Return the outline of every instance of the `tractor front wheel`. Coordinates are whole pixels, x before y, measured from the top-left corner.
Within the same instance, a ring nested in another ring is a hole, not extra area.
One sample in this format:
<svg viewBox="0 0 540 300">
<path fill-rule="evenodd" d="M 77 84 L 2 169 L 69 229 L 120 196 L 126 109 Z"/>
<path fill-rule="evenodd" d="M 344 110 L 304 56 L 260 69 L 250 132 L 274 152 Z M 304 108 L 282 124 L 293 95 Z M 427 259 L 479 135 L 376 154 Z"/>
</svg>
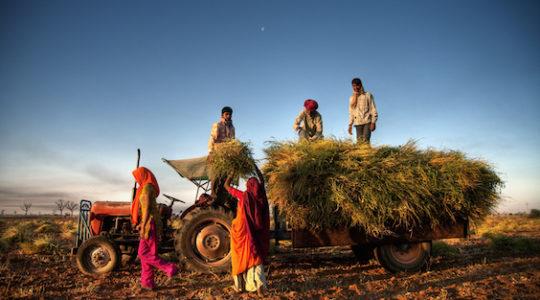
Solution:
<svg viewBox="0 0 540 300">
<path fill-rule="evenodd" d="M 97 275 L 107 273 L 112 271 L 120 264 L 121 258 L 121 254 L 116 244 L 111 240 L 104 236 L 95 236 L 85 241 L 77 251 L 76 259 L 78 267 L 83 273 L 90 275 Z"/>
<path fill-rule="evenodd" d="M 221 207 L 208 207 L 194 210 L 189 214 L 185 216 L 176 232 L 174 241 L 175 251 L 179 260 L 188 268 L 192 270 L 207 273 L 213 272 L 220 273 L 230 271 L 231 265 L 230 242 L 230 235 L 233 217 L 232 213 L 227 211 Z"/>
</svg>

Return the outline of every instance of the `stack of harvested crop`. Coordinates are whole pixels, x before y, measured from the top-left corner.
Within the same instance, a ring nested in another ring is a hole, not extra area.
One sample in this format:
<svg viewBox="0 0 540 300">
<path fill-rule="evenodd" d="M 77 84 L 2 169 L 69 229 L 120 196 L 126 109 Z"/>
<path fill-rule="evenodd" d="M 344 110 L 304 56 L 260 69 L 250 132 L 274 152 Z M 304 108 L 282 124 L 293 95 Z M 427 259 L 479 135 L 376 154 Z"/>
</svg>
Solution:
<svg viewBox="0 0 540 300">
<path fill-rule="evenodd" d="M 396 228 L 411 230 L 442 224 L 449 224 L 461 219 L 479 220 L 493 209 L 499 198 L 499 191 L 503 183 L 488 163 L 480 160 L 466 158 L 464 154 L 454 151 L 419 150 L 412 141 L 400 147 L 359 145 L 346 141 L 327 139 L 315 142 L 275 142 L 265 150 L 268 160 L 263 170 L 268 179 L 268 197 L 272 204 L 279 205 L 283 215 L 294 227 L 315 229 L 342 226 L 356 226 L 375 236 L 389 234 Z"/>
<path fill-rule="evenodd" d="M 244 143 L 237 140 L 231 140 L 227 142 L 215 144 L 210 166 L 212 176 L 218 178 L 223 177 L 227 177 L 229 173 L 233 173 L 236 180 L 240 177 L 248 177 L 249 175 L 254 173 L 255 161 L 254 163 L 253 155 L 248 143 Z"/>
</svg>

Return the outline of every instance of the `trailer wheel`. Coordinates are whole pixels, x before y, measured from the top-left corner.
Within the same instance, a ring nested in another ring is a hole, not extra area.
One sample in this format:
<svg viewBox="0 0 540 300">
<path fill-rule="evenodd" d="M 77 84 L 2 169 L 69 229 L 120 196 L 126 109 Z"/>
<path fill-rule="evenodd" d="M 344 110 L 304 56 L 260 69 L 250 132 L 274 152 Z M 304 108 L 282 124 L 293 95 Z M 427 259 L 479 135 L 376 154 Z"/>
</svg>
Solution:
<svg viewBox="0 0 540 300">
<path fill-rule="evenodd" d="M 375 255 L 380 265 L 390 272 L 398 272 L 402 271 L 411 272 L 416 272 L 420 270 L 425 266 L 426 266 L 430 258 L 431 248 L 431 241 L 427 242 L 408 243 L 390 244 L 380 246 L 375 249 Z"/>
<path fill-rule="evenodd" d="M 351 249 L 353 252 L 358 261 L 362 262 L 366 262 L 373 258 L 374 256 L 374 248 L 373 246 L 365 245 L 353 245 L 352 244 Z"/>
<path fill-rule="evenodd" d="M 230 234 L 233 218 L 233 214 L 220 207 L 208 207 L 194 210 L 189 214 L 185 216 L 176 232 L 174 243 L 175 251 L 180 262 L 193 271 L 208 273 L 212 272 L 219 273 L 230 271 L 231 265 L 230 242 Z"/>
<path fill-rule="evenodd" d="M 85 241 L 78 250 L 77 253 L 76 259 L 78 267 L 84 274 L 91 275 L 95 275 L 107 273 L 112 271 L 120 264 L 121 258 L 121 254 L 116 244 L 105 236 L 96 236 Z"/>
</svg>

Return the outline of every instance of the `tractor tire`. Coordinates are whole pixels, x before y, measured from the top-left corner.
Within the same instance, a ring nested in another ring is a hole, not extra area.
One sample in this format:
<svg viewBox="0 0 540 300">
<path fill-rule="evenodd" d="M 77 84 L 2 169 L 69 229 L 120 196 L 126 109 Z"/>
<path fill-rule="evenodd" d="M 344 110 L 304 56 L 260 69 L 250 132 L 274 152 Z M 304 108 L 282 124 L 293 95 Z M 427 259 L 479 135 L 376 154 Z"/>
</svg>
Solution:
<svg viewBox="0 0 540 300">
<path fill-rule="evenodd" d="M 375 249 L 375 255 L 380 265 L 387 270 L 393 273 L 402 271 L 414 273 L 419 271 L 425 267 L 429 262 L 431 250 L 431 241 L 427 242 L 403 243 L 389 244 L 380 246 Z"/>
<path fill-rule="evenodd" d="M 366 262 L 368 261 L 374 257 L 374 248 L 373 246 L 365 245 L 352 245 L 351 248 L 355 256 L 359 262 Z"/>
<path fill-rule="evenodd" d="M 104 236 L 95 236 L 85 241 L 77 251 L 76 259 L 78 267 L 84 274 L 91 275 L 97 275 L 110 272 L 117 268 L 121 261 L 121 254 L 116 244 L 111 240 Z"/>
<path fill-rule="evenodd" d="M 207 207 L 197 209 L 185 216 L 181 221 L 180 226 L 175 233 L 174 246 L 176 254 L 180 262 L 187 268 L 191 270 L 206 273 L 221 273 L 230 271 L 231 267 L 230 240 L 230 233 L 232 226 L 233 214 L 221 207 Z"/>
</svg>

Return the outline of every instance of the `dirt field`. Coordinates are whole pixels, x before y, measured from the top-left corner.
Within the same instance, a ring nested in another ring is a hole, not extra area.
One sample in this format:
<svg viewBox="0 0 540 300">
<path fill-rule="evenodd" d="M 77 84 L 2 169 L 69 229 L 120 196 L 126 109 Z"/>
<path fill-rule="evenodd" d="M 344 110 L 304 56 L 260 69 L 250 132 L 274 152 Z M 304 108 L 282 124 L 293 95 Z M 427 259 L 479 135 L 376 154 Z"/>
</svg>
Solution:
<svg viewBox="0 0 540 300">
<path fill-rule="evenodd" d="M 456 299 L 540 299 L 540 240 L 539 221 L 509 216 L 489 219 L 470 240 L 456 240 L 434 243 L 434 256 L 427 271 L 415 274 L 398 273 L 389 274 L 374 261 L 358 262 L 350 249 L 342 247 L 311 249 L 293 249 L 283 244 L 279 252 L 270 256 L 265 267 L 269 288 L 264 295 L 264 299 Z M 23 250 L 11 249 L 0 254 L 0 299 L 60 299 L 95 298 L 156 299 L 244 299 L 258 298 L 253 294 L 236 294 L 229 288 L 233 283 L 229 275 L 209 275 L 184 271 L 179 282 L 163 285 L 164 273 L 158 273 L 157 282 L 160 287 L 155 291 L 138 292 L 140 269 L 138 264 L 123 266 L 116 272 L 98 277 L 84 276 L 75 265 L 73 257 L 68 255 L 34 254 L 23 254 Z M 504 233 L 504 238 L 490 240 L 479 235 L 489 229 Z M 4 221 L 1 231 L 6 232 L 7 226 Z"/>
</svg>

